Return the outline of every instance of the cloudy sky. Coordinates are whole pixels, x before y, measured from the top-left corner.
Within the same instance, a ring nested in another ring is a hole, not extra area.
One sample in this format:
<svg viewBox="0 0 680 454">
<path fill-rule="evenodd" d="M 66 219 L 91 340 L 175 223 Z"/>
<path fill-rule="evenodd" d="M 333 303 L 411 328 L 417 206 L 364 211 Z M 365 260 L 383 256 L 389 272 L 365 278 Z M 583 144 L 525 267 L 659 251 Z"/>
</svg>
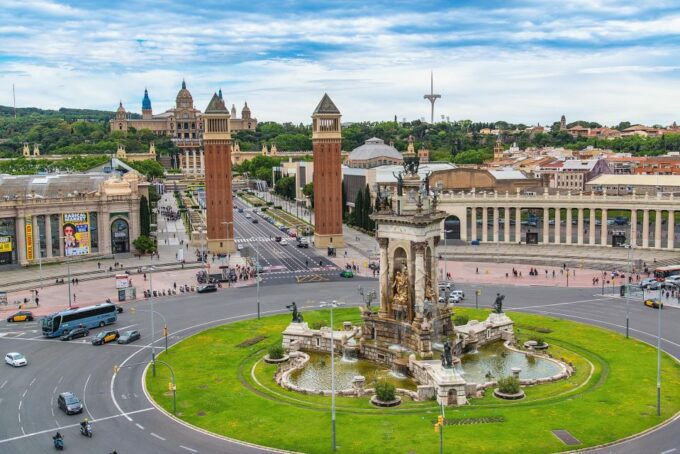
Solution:
<svg viewBox="0 0 680 454">
<path fill-rule="evenodd" d="M 12 84 L 16 85 L 17 105 L 47 108 L 74 107 L 114 110 L 120 99 L 129 110 L 140 112 L 143 89 L 148 87 L 155 113 L 171 107 L 184 77 L 198 109 L 204 109 L 212 93 L 222 87 L 227 103 L 240 109 L 246 100 L 259 120 L 305 122 L 325 90 L 336 101 L 345 121 L 411 119 L 429 116 L 429 106 L 422 96 L 429 91 L 429 70 L 434 70 L 435 91 L 442 94 L 435 113 L 459 120 L 551 123 L 564 113 L 569 121 L 584 119 L 610 124 L 622 121 L 667 124 L 680 119 L 680 1 L 674 0 L 619 1 L 615 0 L 509 1 L 406 1 L 396 0 L 346 1 L 143 0 L 105 1 L 85 0 L 1 0 L 0 5 L 0 104 L 12 105 Z"/>
</svg>

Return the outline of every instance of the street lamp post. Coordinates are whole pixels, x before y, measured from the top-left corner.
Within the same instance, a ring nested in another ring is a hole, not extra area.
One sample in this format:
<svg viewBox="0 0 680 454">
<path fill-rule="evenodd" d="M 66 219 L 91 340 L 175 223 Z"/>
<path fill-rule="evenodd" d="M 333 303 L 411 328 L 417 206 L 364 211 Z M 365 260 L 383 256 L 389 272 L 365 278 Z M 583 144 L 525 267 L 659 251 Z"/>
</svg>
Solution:
<svg viewBox="0 0 680 454">
<path fill-rule="evenodd" d="M 657 324 L 658 322 L 657 341 L 657 416 L 661 416 L 661 347 L 660 349 L 661 341 L 661 328 L 662 330 L 661 321 L 661 315 L 662 307 L 660 304 L 658 308 L 658 317 Z"/>
<path fill-rule="evenodd" d="M 68 280 L 68 307 L 70 308 L 72 305 L 72 295 L 71 282 L 70 263 L 70 259 L 68 256 L 66 259 L 67 268 Z M 60 241 L 65 241 L 66 237 L 59 237 Z"/>
<path fill-rule="evenodd" d="M 453 232 L 453 229 L 449 230 L 444 229 L 445 235 L 445 247 L 446 251 L 444 252 L 448 253 L 448 234 Z M 445 275 L 447 282 L 448 280 L 448 261 L 449 260 L 445 259 Z"/>
<path fill-rule="evenodd" d="M 152 272 L 156 269 L 152 267 L 145 267 L 143 271 L 149 273 L 150 291 L 150 304 L 151 308 L 150 310 L 152 314 L 151 317 L 151 347 L 152 369 L 152 376 L 155 377 L 156 373 L 155 364 L 156 366 L 155 353 L 155 341 L 154 320 L 153 313 L 155 312 L 154 309 L 153 285 L 152 276 L 153 276 Z"/>
<path fill-rule="evenodd" d="M 331 303 L 321 302 L 320 307 L 330 307 L 331 339 L 331 415 L 332 437 L 332 451 L 336 452 L 336 425 L 335 402 L 335 387 L 334 364 L 334 338 L 333 315 L 333 308 L 344 304 L 334 300 Z"/>
</svg>

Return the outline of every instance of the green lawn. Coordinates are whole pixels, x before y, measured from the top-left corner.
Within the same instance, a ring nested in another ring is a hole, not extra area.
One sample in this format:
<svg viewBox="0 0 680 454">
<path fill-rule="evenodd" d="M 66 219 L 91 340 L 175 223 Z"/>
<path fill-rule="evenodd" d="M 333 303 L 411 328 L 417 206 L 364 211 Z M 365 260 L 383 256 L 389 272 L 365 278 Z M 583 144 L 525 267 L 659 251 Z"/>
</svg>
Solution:
<svg viewBox="0 0 680 454">
<path fill-rule="evenodd" d="M 592 326 L 535 315 L 508 313 L 515 323 L 520 340 L 538 335 L 551 344 L 551 353 L 576 365 L 576 374 L 567 380 L 525 389 L 527 399 L 516 402 L 500 401 L 489 394 L 462 408 L 446 408 L 446 419 L 504 417 L 504 422 L 446 426 L 444 431 L 445 451 L 452 452 L 505 453 L 509 452 L 540 453 L 569 450 L 550 431 L 564 428 L 582 442 L 579 448 L 608 442 L 639 432 L 668 418 L 680 410 L 680 365 L 667 355 L 663 359 L 662 417 L 655 416 L 656 352 L 650 346 Z M 177 403 L 179 415 L 185 421 L 213 432 L 263 445 L 304 452 L 324 453 L 330 451 L 330 398 L 304 395 L 281 389 L 273 381 L 274 367 L 259 361 L 269 345 L 280 342 L 280 333 L 290 320 L 289 314 L 219 326 L 195 335 L 174 346 L 159 358 L 174 366 L 177 382 Z M 350 453 L 438 453 L 438 437 L 432 428 L 439 408 L 433 402 L 407 402 L 395 409 L 375 409 L 365 399 L 337 398 L 338 451 Z M 150 393 L 165 409 L 172 410 L 171 396 L 167 391 L 168 373 L 159 367 L 157 377 L 147 374 L 146 381 Z M 337 327 L 345 320 L 360 321 L 357 308 L 335 310 Z M 457 309 L 456 313 L 484 320 L 488 310 Z M 305 312 L 305 321 L 328 320 L 327 311 Z M 257 336 L 267 336 L 261 342 L 244 347 L 237 344 Z"/>
</svg>

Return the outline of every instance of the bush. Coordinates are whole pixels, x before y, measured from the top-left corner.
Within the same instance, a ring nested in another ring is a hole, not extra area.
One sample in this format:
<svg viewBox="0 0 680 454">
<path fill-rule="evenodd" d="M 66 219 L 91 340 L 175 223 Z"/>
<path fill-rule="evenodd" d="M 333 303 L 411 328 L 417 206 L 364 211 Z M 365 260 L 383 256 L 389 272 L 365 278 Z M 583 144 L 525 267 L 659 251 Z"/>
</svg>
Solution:
<svg viewBox="0 0 680 454">
<path fill-rule="evenodd" d="M 540 347 L 540 345 L 544 345 L 544 339 L 538 336 L 533 336 L 529 339 L 533 341 L 535 341 Z"/>
<path fill-rule="evenodd" d="M 324 325 L 324 322 L 320 321 L 314 321 L 313 323 L 312 321 L 311 327 L 312 329 L 317 330 L 321 329 Z"/>
<path fill-rule="evenodd" d="M 454 325 L 458 326 L 467 324 L 469 320 L 469 317 L 465 315 L 461 315 L 459 316 L 455 316 L 453 319 L 453 321 Z"/>
<path fill-rule="evenodd" d="M 137 250 L 141 254 L 156 252 L 156 245 L 153 239 L 147 236 L 141 235 L 133 241 L 133 245 Z"/>
<path fill-rule="evenodd" d="M 284 357 L 284 351 L 283 347 L 279 344 L 275 344 L 275 345 L 270 346 L 268 350 L 268 354 L 270 359 L 280 359 Z"/>
<path fill-rule="evenodd" d="M 378 400 L 384 402 L 389 402 L 395 400 L 396 396 L 396 389 L 394 385 L 385 381 L 381 381 L 375 384 L 375 390 Z"/>
<path fill-rule="evenodd" d="M 508 394 L 516 394 L 520 392 L 520 383 L 518 379 L 512 376 L 508 376 L 498 380 L 498 389 L 501 393 Z"/>
</svg>

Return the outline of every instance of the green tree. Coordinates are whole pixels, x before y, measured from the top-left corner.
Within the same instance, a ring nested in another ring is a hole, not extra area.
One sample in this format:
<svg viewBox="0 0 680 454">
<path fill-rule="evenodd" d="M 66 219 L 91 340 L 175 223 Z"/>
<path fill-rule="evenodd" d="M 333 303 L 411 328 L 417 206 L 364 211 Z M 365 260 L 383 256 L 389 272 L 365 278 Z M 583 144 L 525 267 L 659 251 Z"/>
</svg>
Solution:
<svg viewBox="0 0 680 454">
<path fill-rule="evenodd" d="M 141 234 L 144 236 L 150 236 L 151 229 L 150 224 L 151 224 L 149 203 L 146 197 L 142 195 L 140 198 L 140 224 Z"/>
<path fill-rule="evenodd" d="M 312 209 L 314 206 L 314 191 L 313 182 L 310 182 L 305 185 L 302 190 L 303 194 L 309 198 L 311 205 Z"/>
<path fill-rule="evenodd" d="M 352 224 L 358 227 L 363 227 L 364 216 L 363 211 L 364 207 L 363 198 L 363 191 L 358 191 L 355 199 L 354 210 L 352 214 Z"/>
<path fill-rule="evenodd" d="M 141 235 L 133 241 L 133 245 L 139 254 L 144 254 L 156 252 L 157 248 L 155 243 L 153 239 L 148 236 Z"/>
<path fill-rule="evenodd" d="M 366 184 L 363 196 L 362 217 L 363 215 L 362 223 L 362 227 L 367 230 L 373 230 L 373 222 L 370 218 L 370 214 L 372 213 L 373 209 L 371 201 L 371 197 L 369 188 L 368 184 Z"/>
<path fill-rule="evenodd" d="M 295 198 L 295 178 L 291 176 L 287 176 L 279 179 L 276 183 L 274 189 L 276 193 L 285 198 L 291 200 Z"/>
<path fill-rule="evenodd" d="M 164 167 L 158 162 L 154 160 L 145 160 L 141 161 L 126 161 L 126 163 L 139 172 L 147 177 L 147 179 L 151 180 L 164 177 L 165 171 Z"/>
</svg>

